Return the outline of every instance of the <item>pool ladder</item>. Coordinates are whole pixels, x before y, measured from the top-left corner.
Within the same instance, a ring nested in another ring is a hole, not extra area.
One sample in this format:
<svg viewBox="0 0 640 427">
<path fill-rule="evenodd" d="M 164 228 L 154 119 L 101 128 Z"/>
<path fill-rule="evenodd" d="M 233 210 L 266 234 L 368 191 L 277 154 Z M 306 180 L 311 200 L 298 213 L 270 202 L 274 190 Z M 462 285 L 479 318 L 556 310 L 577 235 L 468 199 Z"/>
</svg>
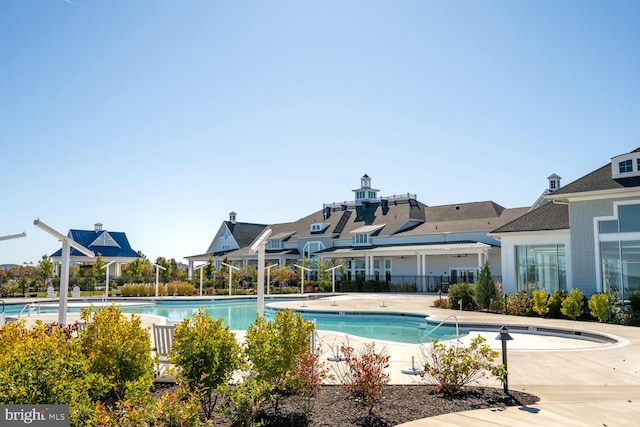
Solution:
<svg viewBox="0 0 640 427">
<path fill-rule="evenodd" d="M 457 315 L 449 315 L 436 326 L 424 335 L 424 337 L 427 337 L 445 323 L 448 319 L 453 318 L 455 319 L 456 333 L 456 341 L 460 343 L 459 336 L 459 327 L 458 320 L 456 316 Z M 426 321 L 429 318 L 425 318 Z"/>
<path fill-rule="evenodd" d="M 36 312 L 39 316 L 40 314 L 40 306 L 37 302 L 33 302 L 25 305 L 21 311 L 19 315 L 20 316 L 22 316 L 26 309 L 27 310 L 27 316 L 32 316 L 30 315 Z"/>
</svg>

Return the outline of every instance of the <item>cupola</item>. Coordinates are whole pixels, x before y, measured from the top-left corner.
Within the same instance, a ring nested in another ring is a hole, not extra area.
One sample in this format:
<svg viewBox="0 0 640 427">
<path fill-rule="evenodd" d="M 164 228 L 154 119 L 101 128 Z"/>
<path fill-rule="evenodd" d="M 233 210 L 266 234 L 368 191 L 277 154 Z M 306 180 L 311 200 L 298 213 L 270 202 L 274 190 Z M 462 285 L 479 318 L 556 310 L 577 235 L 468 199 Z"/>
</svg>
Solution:
<svg viewBox="0 0 640 427">
<path fill-rule="evenodd" d="M 549 186 L 548 189 L 551 193 L 559 189 L 561 185 L 561 177 L 554 173 L 548 177 L 547 178 L 549 182 Z"/>
<path fill-rule="evenodd" d="M 371 178 L 366 174 L 361 177 L 361 187 L 353 190 L 356 196 L 355 198 L 356 202 L 363 201 L 369 201 L 377 199 L 377 193 L 379 190 L 371 187 Z"/>
<path fill-rule="evenodd" d="M 233 224 L 237 223 L 236 222 L 236 212 L 233 211 L 229 213 L 229 222 Z"/>
</svg>

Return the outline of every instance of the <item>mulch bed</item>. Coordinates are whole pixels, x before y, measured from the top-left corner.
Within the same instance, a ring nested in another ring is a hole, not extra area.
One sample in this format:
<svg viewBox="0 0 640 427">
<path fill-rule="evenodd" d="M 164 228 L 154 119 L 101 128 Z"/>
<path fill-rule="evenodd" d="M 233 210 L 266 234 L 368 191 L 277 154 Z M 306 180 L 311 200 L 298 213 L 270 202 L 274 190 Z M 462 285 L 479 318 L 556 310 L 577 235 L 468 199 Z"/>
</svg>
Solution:
<svg viewBox="0 0 640 427">
<path fill-rule="evenodd" d="M 376 427 L 393 426 L 415 420 L 455 412 L 487 408 L 504 408 L 508 406 L 522 406 L 534 404 L 538 401 L 538 397 L 525 393 L 513 391 L 506 396 L 501 388 L 479 387 L 468 387 L 458 394 L 452 395 L 444 395 L 438 392 L 434 385 L 389 385 L 384 388 L 381 398 L 373 415 L 369 417 L 367 407 L 360 402 L 352 400 L 344 391 L 341 386 L 324 386 L 312 402 L 297 396 L 286 396 L 279 399 L 277 413 L 272 403 L 268 404 L 260 416 L 266 426 L 277 427 L 298 427 L 302 426 L 323 427 L 364 426 Z M 229 425 L 229 420 L 216 413 L 212 420 L 212 426 L 222 426 Z M 155 393 L 160 393 L 171 387 L 158 385 Z"/>
</svg>

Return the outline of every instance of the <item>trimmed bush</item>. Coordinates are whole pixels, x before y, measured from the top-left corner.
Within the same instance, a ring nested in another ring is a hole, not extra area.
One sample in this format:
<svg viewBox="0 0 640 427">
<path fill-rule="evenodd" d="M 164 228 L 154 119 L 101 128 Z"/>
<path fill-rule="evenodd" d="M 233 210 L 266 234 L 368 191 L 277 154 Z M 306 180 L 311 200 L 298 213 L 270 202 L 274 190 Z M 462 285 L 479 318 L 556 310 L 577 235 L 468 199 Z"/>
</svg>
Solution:
<svg viewBox="0 0 640 427">
<path fill-rule="evenodd" d="M 459 309 L 460 305 L 459 301 L 462 300 L 462 310 L 475 310 L 477 307 L 474 298 L 474 291 L 475 285 L 471 283 L 462 283 L 456 284 L 450 286 L 448 294 L 448 309 Z"/>
<path fill-rule="evenodd" d="M 0 404 L 69 404 L 70 426 L 85 426 L 94 412 L 91 396 L 102 393 L 101 383 L 96 376 L 90 373 L 89 364 L 83 353 L 78 341 L 70 337 L 75 326 L 64 328 L 55 324 L 44 325 L 39 323 L 32 328 L 26 329 L 24 320 L 3 324 L 0 335 L 0 400 Z"/>
<path fill-rule="evenodd" d="M 191 319 L 187 318 L 177 325 L 174 332 L 174 338 L 169 359 L 177 366 L 177 380 L 200 398 L 203 410 L 207 417 L 211 415 L 216 404 L 216 396 L 215 391 L 222 385 L 229 381 L 234 371 L 242 366 L 241 349 L 236 340 L 235 334 L 224 324 L 222 319 L 213 320 L 201 306 Z"/>
<path fill-rule="evenodd" d="M 597 318 L 599 322 L 604 322 L 608 321 L 611 316 L 612 312 L 613 304 L 613 299 L 610 294 L 604 293 L 593 293 L 588 302 L 590 313 L 593 317 Z"/>
<path fill-rule="evenodd" d="M 310 352 L 310 338 L 314 328 L 313 323 L 303 319 L 301 315 L 291 310 L 276 311 L 274 321 L 269 321 L 261 317 L 256 318 L 255 322 L 249 326 L 246 335 L 244 353 L 250 363 L 252 371 L 258 381 L 265 381 L 273 386 L 274 391 L 278 393 L 289 392 L 296 392 L 296 382 L 294 376 L 298 362 L 304 354 Z"/>
<path fill-rule="evenodd" d="M 537 314 L 541 316 L 545 316 L 549 312 L 549 308 L 548 303 L 549 297 L 544 289 L 533 290 L 533 311 L 537 313 Z"/>
<path fill-rule="evenodd" d="M 525 292 L 519 292 L 519 293 L 507 295 L 506 308 L 506 312 L 510 315 L 525 316 L 530 314 L 532 310 L 533 305 L 533 301 L 531 297 Z"/>
<path fill-rule="evenodd" d="M 573 320 L 577 318 L 583 313 L 584 299 L 584 295 L 582 291 L 577 288 L 573 288 L 570 292 L 568 296 L 563 300 L 562 305 L 561 311 L 564 315 Z"/>
<path fill-rule="evenodd" d="M 89 364 L 90 372 L 102 378 L 109 386 L 108 390 L 101 400 L 109 402 L 116 400 L 130 399 L 134 404 L 149 392 L 154 379 L 154 362 L 150 351 L 151 343 L 149 330 L 141 326 L 141 319 L 135 313 L 125 317 L 120 308 L 113 304 L 107 307 L 102 307 L 93 312 L 93 306 L 83 309 L 80 316 L 83 321 L 87 322 L 85 328 L 79 333 L 80 343 Z"/>
<path fill-rule="evenodd" d="M 555 291 L 548 299 L 548 308 L 549 306 L 548 316 L 554 318 L 558 318 L 562 317 L 562 311 L 561 313 L 562 303 L 567 295 L 566 291 L 562 290 L 563 291 Z"/>
</svg>

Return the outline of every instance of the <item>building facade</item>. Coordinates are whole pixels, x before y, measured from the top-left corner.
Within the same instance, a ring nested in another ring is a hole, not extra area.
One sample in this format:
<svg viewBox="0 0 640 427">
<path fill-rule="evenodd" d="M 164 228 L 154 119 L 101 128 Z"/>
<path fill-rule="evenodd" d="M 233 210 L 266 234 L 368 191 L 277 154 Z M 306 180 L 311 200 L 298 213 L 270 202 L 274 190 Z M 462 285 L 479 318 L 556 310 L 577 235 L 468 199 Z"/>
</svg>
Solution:
<svg viewBox="0 0 640 427">
<path fill-rule="evenodd" d="M 502 272 L 504 292 L 529 291 L 533 289 L 544 289 L 550 292 L 575 288 L 581 289 L 587 297 L 596 292 L 613 292 L 623 300 L 634 290 L 640 288 L 640 148 L 631 152 L 613 157 L 609 163 L 563 187 L 559 187 L 544 196 L 545 201 L 521 217 L 493 231 L 491 235 L 501 241 Z"/>
<path fill-rule="evenodd" d="M 439 290 L 440 283 L 475 282 L 479 270 L 487 259 L 493 271 L 499 275 L 501 266 L 500 241 L 487 233 L 525 214 L 529 208 L 507 209 L 491 201 L 464 203 L 431 207 L 418 201 L 416 195 L 410 193 L 388 196 L 379 196 L 379 190 L 372 187 L 370 177 L 365 174 L 360 180 L 360 186 L 352 191 L 354 195 L 352 200 L 323 204 L 321 209 L 293 222 L 274 224 L 243 223 L 236 221 L 236 213 L 231 211 L 229 220 L 223 222 L 205 253 L 188 257 L 190 278 L 196 263 L 207 263 L 211 256 L 219 269 L 222 260 L 235 265 L 257 265 L 257 255 L 250 250 L 251 244 L 269 227 L 272 231 L 266 246 L 266 264 L 286 265 L 296 269 L 306 261 L 312 270 L 306 274 L 313 276 L 317 260 L 339 262 L 344 268 L 343 275 L 345 280 L 376 280 L 394 284 L 415 284 L 417 291 Z"/>
</svg>

